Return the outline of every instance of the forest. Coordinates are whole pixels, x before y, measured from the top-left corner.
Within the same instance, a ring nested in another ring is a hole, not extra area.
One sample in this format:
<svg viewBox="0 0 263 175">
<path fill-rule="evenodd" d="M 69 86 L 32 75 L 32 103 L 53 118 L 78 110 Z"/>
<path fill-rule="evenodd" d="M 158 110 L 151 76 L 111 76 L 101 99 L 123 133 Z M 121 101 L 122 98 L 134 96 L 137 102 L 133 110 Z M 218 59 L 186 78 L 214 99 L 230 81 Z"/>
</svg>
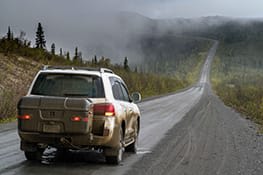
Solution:
<svg viewBox="0 0 263 175">
<path fill-rule="evenodd" d="M 95 55 L 91 58 L 85 58 L 76 46 L 75 51 L 71 59 L 69 52 L 59 48 L 57 52 L 55 43 L 52 44 L 50 49 L 46 47 L 46 38 L 41 24 L 39 22 L 36 34 L 35 44 L 25 38 L 25 31 L 16 36 L 9 27 L 5 36 L 0 39 L 0 118 L 1 122 L 15 119 L 16 113 L 16 105 L 20 97 L 26 94 L 32 80 L 39 69 L 44 65 L 61 65 L 91 67 L 104 67 L 112 69 L 115 73 L 121 76 L 124 80 L 129 88 L 130 92 L 139 91 L 144 99 L 145 98 L 170 93 L 189 86 L 195 83 L 199 76 L 200 71 L 208 50 L 210 42 L 201 40 L 191 39 L 185 39 L 181 37 L 157 36 L 159 37 L 149 36 L 138 39 L 134 45 L 140 47 L 143 52 L 141 57 L 144 58 L 143 63 L 139 65 L 130 65 L 127 57 L 123 58 L 123 63 L 112 63 L 110 58 L 103 56 L 99 58 Z"/>
</svg>

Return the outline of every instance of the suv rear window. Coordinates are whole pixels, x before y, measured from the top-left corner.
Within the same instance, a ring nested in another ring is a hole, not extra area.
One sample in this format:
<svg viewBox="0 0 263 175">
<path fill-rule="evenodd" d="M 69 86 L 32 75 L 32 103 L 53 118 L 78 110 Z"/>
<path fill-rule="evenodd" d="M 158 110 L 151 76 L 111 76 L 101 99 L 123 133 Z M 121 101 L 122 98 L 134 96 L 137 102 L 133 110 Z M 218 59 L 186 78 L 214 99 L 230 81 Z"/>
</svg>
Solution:
<svg viewBox="0 0 263 175">
<path fill-rule="evenodd" d="M 97 98 L 101 98 L 105 97 L 104 90 L 102 82 L 101 77 L 88 75 L 70 74 L 59 74 L 41 73 L 38 77 L 33 86 L 33 88 L 31 92 L 32 95 L 43 95 L 50 96 L 71 97 L 82 97 Z"/>
</svg>

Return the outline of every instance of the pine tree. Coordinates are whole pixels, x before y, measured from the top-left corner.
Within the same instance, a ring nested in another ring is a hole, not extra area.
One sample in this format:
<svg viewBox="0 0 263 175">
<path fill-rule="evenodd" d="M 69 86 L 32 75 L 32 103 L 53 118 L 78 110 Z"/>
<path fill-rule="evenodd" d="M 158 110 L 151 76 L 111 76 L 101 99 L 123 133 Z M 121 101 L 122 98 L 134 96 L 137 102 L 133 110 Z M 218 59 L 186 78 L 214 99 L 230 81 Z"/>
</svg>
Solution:
<svg viewBox="0 0 263 175">
<path fill-rule="evenodd" d="M 63 55 L 63 51 L 61 47 L 60 49 L 60 57 L 64 56 Z"/>
<path fill-rule="evenodd" d="M 51 48 L 51 54 L 54 55 L 55 55 L 55 45 L 56 44 L 52 43 Z"/>
<path fill-rule="evenodd" d="M 8 40 L 14 39 L 13 38 L 12 33 L 10 27 L 11 26 L 8 26 L 7 39 Z"/>
<path fill-rule="evenodd" d="M 70 58 L 70 53 L 68 51 L 66 54 L 66 58 L 69 62 Z"/>
<path fill-rule="evenodd" d="M 78 52 L 78 60 L 81 64 L 83 60 L 82 59 L 82 52 Z"/>
<path fill-rule="evenodd" d="M 94 63 L 95 65 L 99 62 L 97 60 L 97 56 L 95 54 L 94 59 Z"/>
<path fill-rule="evenodd" d="M 128 62 L 128 58 L 126 57 L 125 56 L 124 63 L 124 68 L 125 70 L 129 70 Z"/>
<path fill-rule="evenodd" d="M 41 23 L 38 23 L 38 26 L 36 34 L 36 48 L 40 48 L 43 49 L 47 46 L 45 46 L 46 42 L 45 40 L 44 33 Z"/>
<path fill-rule="evenodd" d="M 73 58 L 73 61 L 77 61 L 79 57 L 78 53 L 79 55 L 78 48 L 77 46 L 75 49 L 75 54 Z"/>
</svg>

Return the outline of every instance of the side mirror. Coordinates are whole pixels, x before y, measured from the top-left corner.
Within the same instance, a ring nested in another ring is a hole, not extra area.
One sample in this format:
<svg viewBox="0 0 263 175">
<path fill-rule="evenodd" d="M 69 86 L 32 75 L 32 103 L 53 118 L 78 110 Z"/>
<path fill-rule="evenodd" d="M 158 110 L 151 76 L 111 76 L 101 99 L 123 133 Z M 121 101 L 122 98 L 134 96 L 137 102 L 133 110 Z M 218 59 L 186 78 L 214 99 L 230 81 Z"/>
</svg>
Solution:
<svg viewBox="0 0 263 175">
<path fill-rule="evenodd" d="M 141 101 L 141 94 L 137 92 L 135 92 L 131 94 L 131 96 L 132 102 L 137 103 Z"/>
</svg>

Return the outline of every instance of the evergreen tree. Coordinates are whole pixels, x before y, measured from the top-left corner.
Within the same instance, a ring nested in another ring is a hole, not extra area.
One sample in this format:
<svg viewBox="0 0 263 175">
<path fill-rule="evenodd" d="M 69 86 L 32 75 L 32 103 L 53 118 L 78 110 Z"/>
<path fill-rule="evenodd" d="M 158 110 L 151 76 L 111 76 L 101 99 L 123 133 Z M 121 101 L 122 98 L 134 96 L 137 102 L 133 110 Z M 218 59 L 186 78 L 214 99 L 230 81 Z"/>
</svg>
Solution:
<svg viewBox="0 0 263 175">
<path fill-rule="evenodd" d="M 95 54 L 94 59 L 94 63 L 95 65 L 99 62 L 97 60 L 97 56 Z"/>
<path fill-rule="evenodd" d="M 78 60 L 81 64 L 83 60 L 82 59 L 82 52 L 78 52 Z"/>
<path fill-rule="evenodd" d="M 61 47 L 60 49 L 60 57 L 64 56 L 63 55 L 63 52 Z"/>
<path fill-rule="evenodd" d="M 56 44 L 52 43 L 51 48 L 51 54 L 54 55 L 55 55 L 55 45 Z"/>
<path fill-rule="evenodd" d="M 78 48 L 77 46 L 75 49 L 75 54 L 73 58 L 74 61 L 77 61 L 79 57 L 78 53 L 79 55 Z"/>
<path fill-rule="evenodd" d="M 66 58 L 69 62 L 70 58 L 70 53 L 68 51 L 66 54 Z"/>
<path fill-rule="evenodd" d="M 41 23 L 38 23 L 38 26 L 36 34 L 36 48 L 40 48 L 43 49 L 47 46 L 45 45 L 46 43 L 44 35 L 43 27 L 42 27 Z"/>
<path fill-rule="evenodd" d="M 128 62 L 128 58 L 126 57 L 125 56 L 124 63 L 124 68 L 125 70 L 129 70 Z"/>
<path fill-rule="evenodd" d="M 13 35 L 11 31 L 10 26 L 8 26 L 7 38 L 8 40 L 12 40 L 13 39 Z"/>
</svg>

